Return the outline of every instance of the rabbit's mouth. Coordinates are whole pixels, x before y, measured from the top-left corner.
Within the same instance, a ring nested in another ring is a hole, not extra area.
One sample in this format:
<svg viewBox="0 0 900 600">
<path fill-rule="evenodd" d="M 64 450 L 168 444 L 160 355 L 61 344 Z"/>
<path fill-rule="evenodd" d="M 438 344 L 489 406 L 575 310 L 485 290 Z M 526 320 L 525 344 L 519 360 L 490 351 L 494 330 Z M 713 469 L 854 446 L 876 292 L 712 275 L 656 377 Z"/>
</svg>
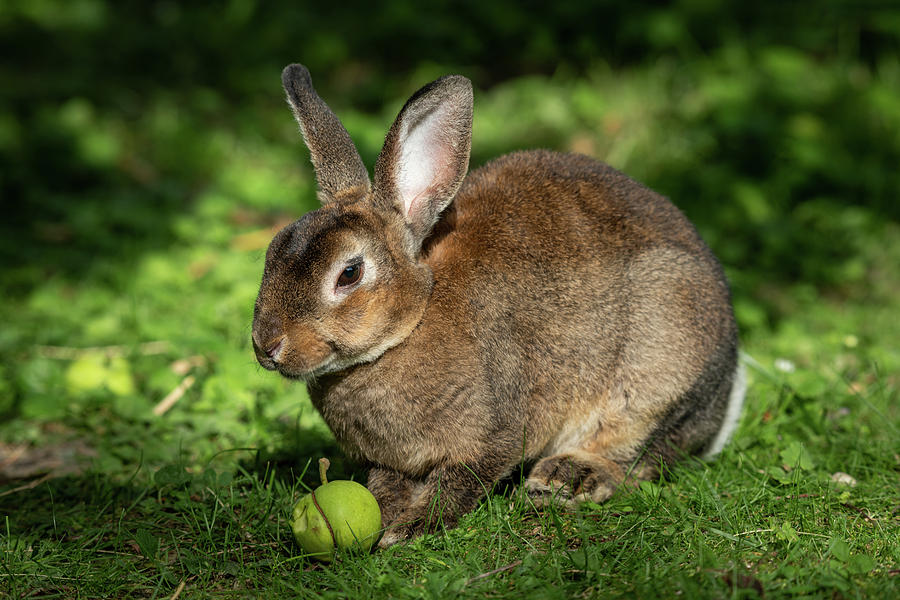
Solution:
<svg viewBox="0 0 900 600">
<path fill-rule="evenodd" d="M 263 314 L 256 315 L 251 336 L 252 344 L 257 361 L 265 369 L 279 372 L 282 376 L 292 379 L 306 379 L 328 371 L 339 356 L 337 349 L 322 336 L 311 328 L 300 323 L 291 323 L 287 326 L 283 326 L 284 320 L 279 317 Z"/>
<path fill-rule="evenodd" d="M 331 352 L 322 359 L 315 362 L 304 360 L 289 348 L 280 347 L 273 353 L 256 351 L 257 359 L 260 365 L 267 370 L 276 371 L 284 377 L 289 379 L 307 381 L 328 373 L 344 368 L 336 353 Z"/>
</svg>

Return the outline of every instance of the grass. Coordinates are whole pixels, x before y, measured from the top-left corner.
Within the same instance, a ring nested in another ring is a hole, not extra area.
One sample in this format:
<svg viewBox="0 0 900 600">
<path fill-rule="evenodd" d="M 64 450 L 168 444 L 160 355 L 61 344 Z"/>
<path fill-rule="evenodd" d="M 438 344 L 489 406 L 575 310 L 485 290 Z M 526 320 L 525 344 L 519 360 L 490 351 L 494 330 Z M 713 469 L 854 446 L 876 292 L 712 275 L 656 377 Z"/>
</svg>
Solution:
<svg viewBox="0 0 900 600">
<path fill-rule="evenodd" d="M 575 512 L 535 511 L 517 487 L 496 492 L 454 530 L 369 555 L 342 555 L 329 567 L 307 560 L 293 544 L 286 519 L 293 501 L 303 493 L 302 472 L 246 459 L 239 467 L 189 469 L 176 462 L 163 466 L 149 477 L 140 472 L 119 483 L 99 472 L 52 480 L 0 497 L 6 518 L 2 580 L 7 597 L 168 597 L 181 589 L 186 597 L 365 597 L 370 598 L 672 596 L 699 597 L 890 597 L 900 589 L 900 565 L 896 388 L 872 371 L 861 371 L 859 380 L 871 382 L 866 389 L 849 393 L 844 381 L 817 397 L 804 397 L 776 372 L 756 372 L 749 405 L 733 444 L 713 463 L 690 462 L 676 469 L 666 482 L 645 484 L 602 505 L 587 505 Z M 830 481 L 833 472 L 846 471 L 859 482 L 853 486 Z"/>
<path fill-rule="evenodd" d="M 134 352 L 112 360 L 90 351 L 65 359 L 49 357 L 47 348 L 30 348 L 23 378 L 51 377 L 47 397 L 60 393 L 68 403 L 45 415 L 21 416 L 3 429 L 7 446 L 57 446 L 48 439 L 87 440 L 94 456 L 90 470 L 56 478 L 9 483 L 0 493 L 2 571 L 0 588 L 9 598 L 92 597 L 208 597 L 470 597 L 474 598 L 635 596 L 650 597 L 889 597 L 900 592 L 900 449 L 896 349 L 884 340 L 897 339 L 896 297 L 878 296 L 857 304 L 797 291 L 776 301 L 793 307 L 777 327 L 746 331 L 745 350 L 752 381 L 745 413 L 733 442 L 715 463 L 689 462 L 675 469 L 666 482 L 647 483 L 600 506 L 587 506 L 574 513 L 534 510 L 516 490 L 504 489 L 490 497 L 456 529 L 371 555 L 342 557 L 331 567 L 308 561 L 293 544 L 287 522 L 290 508 L 304 491 L 306 461 L 321 455 L 341 458 L 301 389 L 258 371 L 241 336 L 248 326 L 228 311 L 249 312 L 252 286 L 246 285 L 244 303 L 215 297 L 221 285 L 204 280 L 193 285 L 196 306 L 209 302 L 224 312 L 228 332 L 212 353 L 188 344 L 163 347 L 163 355 Z M 218 250 L 222 254 L 233 278 L 250 277 L 260 264 L 237 250 Z M 152 415 L 154 403 L 190 375 L 197 381 L 165 415 Z M 74 307 L 97 303 L 95 283 L 69 295 Z M 98 321 L 137 309 L 106 300 Z M 100 375 L 79 387 L 77 372 L 99 364 Z M 830 481 L 839 470 L 859 482 L 853 487 Z M 115 372 L 133 383 L 116 392 Z M 187 375 L 181 355 L 198 356 Z M 360 476 L 338 460 L 337 474 Z M 897 237 L 880 239 L 896 252 Z"/>
<path fill-rule="evenodd" d="M 528 59 L 498 56 L 514 77 L 478 60 L 479 34 L 458 55 L 476 82 L 473 166 L 512 149 L 542 146 L 594 154 L 675 199 L 720 257 L 731 281 L 750 379 L 746 409 L 732 442 L 715 462 L 687 461 L 657 481 L 572 512 L 533 509 L 511 479 L 501 485 L 455 529 L 370 555 L 343 555 L 330 567 L 311 561 L 293 544 L 287 522 L 291 506 L 317 480 L 309 461 L 331 457 L 333 478 L 365 477 L 339 451 L 302 387 L 260 370 L 249 346 L 250 321 L 266 246 L 275 229 L 315 206 L 313 176 L 277 83 L 283 48 L 277 31 L 234 3 L 223 30 L 203 39 L 202 74 L 190 70 L 195 25 L 220 15 L 168 9 L 130 20 L 112 4 L 84 0 L 61 12 L 42 2 L 0 10 L 0 38 L 34 49 L 29 76 L 0 87 L 0 158 L 12 166 L 0 173 L 5 213 L 0 232 L 0 598 L 361 597 L 371 598 L 786 597 L 836 598 L 900 596 L 900 238 L 896 191 L 900 185 L 900 77 L 889 11 L 873 20 L 843 11 L 840 51 L 829 51 L 827 29 L 799 21 L 770 31 L 757 22 L 752 39 L 725 39 L 746 15 L 724 28 L 706 26 L 702 10 L 652 9 L 650 40 L 634 25 L 622 34 L 622 57 L 644 43 L 654 47 L 620 62 L 577 65 L 577 56 L 605 50 L 575 45 L 560 50 L 572 62 L 548 73 L 556 53 L 542 54 L 541 39 L 564 44 L 552 21 L 534 23 Z M 387 53 L 360 67 L 317 25 L 317 38 L 302 36 L 314 73 L 371 167 L 393 115 L 414 87 L 452 68 L 422 60 L 392 71 Z M 173 52 L 181 57 L 169 88 L 157 65 L 137 73 L 131 63 L 162 44 L 145 25 L 148 19 L 171 20 Z M 25 44 L 48 30 L 79 50 L 60 59 L 67 77 L 52 77 L 40 69 L 52 46 Z M 88 41 L 106 38 L 129 59 L 106 59 Z M 360 21 L 351 40 L 368 48 L 366 35 L 393 37 Z M 866 32 L 862 46 L 845 45 L 854 26 Z M 645 23 L 644 8 L 634 8 L 622 22 Z M 33 91 L 42 79 L 56 83 L 44 96 Z M 18 11 L 32 21 L 11 31 Z"/>
</svg>

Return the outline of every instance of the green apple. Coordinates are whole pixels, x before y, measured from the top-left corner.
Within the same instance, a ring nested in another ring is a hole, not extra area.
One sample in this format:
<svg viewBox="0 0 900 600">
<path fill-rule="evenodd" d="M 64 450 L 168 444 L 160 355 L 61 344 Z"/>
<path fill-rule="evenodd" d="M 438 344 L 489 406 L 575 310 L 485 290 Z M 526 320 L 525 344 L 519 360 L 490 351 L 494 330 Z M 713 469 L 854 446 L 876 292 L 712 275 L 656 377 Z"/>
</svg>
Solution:
<svg viewBox="0 0 900 600">
<path fill-rule="evenodd" d="M 381 527 L 381 515 L 379 506 L 373 495 L 363 486 L 358 483 L 346 480 L 328 481 L 325 473 L 330 463 L 324 457 L 320 462 L 320 474 L 322 485 L 301 499 L 294 507 L 291 524 L 295 539 L 304 551 L 320 561 L 333 561 L 335 549 L 347 549 L 353 547 L 368 551 L 378 538 Z"/>
</svg>

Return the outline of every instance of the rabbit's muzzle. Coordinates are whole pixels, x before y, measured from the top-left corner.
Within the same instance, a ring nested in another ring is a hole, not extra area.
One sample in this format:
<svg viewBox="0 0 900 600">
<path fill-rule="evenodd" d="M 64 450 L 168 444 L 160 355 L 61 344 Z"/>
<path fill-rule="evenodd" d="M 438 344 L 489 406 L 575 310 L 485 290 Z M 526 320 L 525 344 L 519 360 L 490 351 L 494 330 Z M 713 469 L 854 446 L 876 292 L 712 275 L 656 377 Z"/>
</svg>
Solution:
<svg viewBox="0 0 900 600">
<path fill-rule="evenodd" d="M 276 370 L 285 349 L 286 337 L 278 321 L 272 318 L 257 318 L 254 322 L 251 337 L 253 348 L 257 359 L 261 366 L 268 370 Z"/>
<path fill-rule="evenodd" d="M 282 321 L 278 317 L 260 314 L 254 321 L 251 339 L 256 357 L 260 365 L 267 370 L 276 370 L 284 376 L 291 378 L 304 378 L 335 358 L 332 347 L 313 330 L 300 324 L 292 323 L 286 328 L 282 326 Z"/>
</svg>

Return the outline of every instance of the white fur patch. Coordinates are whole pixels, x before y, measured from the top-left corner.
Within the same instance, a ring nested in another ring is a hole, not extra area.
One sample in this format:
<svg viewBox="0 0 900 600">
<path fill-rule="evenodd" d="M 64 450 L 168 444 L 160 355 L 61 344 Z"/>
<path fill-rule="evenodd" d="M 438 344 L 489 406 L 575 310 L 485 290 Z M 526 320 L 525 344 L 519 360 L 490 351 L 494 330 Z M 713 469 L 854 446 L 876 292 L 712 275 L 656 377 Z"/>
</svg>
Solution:
<svg viewBox="0 0 900 600">
<path fill-rule="evenodd" d="M 597 405 L 587 417 L 580 416 L 570 419 L 540 451 L 538 456 L 545 457 L 581 450 L 589 440 L 595 436 L 599 429 L 602 414 L 609 409 L 601 403 L 597 403 Z"/>
<path fill-rule="evenodd" d="M 702 458 L 709 460 L 718 455 L 730 439 L 732 434 L 737 426 L 742 410 L 744 398 L 747 386 L 746 370 L 743 364 L 739 362 L 735 372 L 733 383 L 725 416 L 719 431 Z"/>
</svg>

